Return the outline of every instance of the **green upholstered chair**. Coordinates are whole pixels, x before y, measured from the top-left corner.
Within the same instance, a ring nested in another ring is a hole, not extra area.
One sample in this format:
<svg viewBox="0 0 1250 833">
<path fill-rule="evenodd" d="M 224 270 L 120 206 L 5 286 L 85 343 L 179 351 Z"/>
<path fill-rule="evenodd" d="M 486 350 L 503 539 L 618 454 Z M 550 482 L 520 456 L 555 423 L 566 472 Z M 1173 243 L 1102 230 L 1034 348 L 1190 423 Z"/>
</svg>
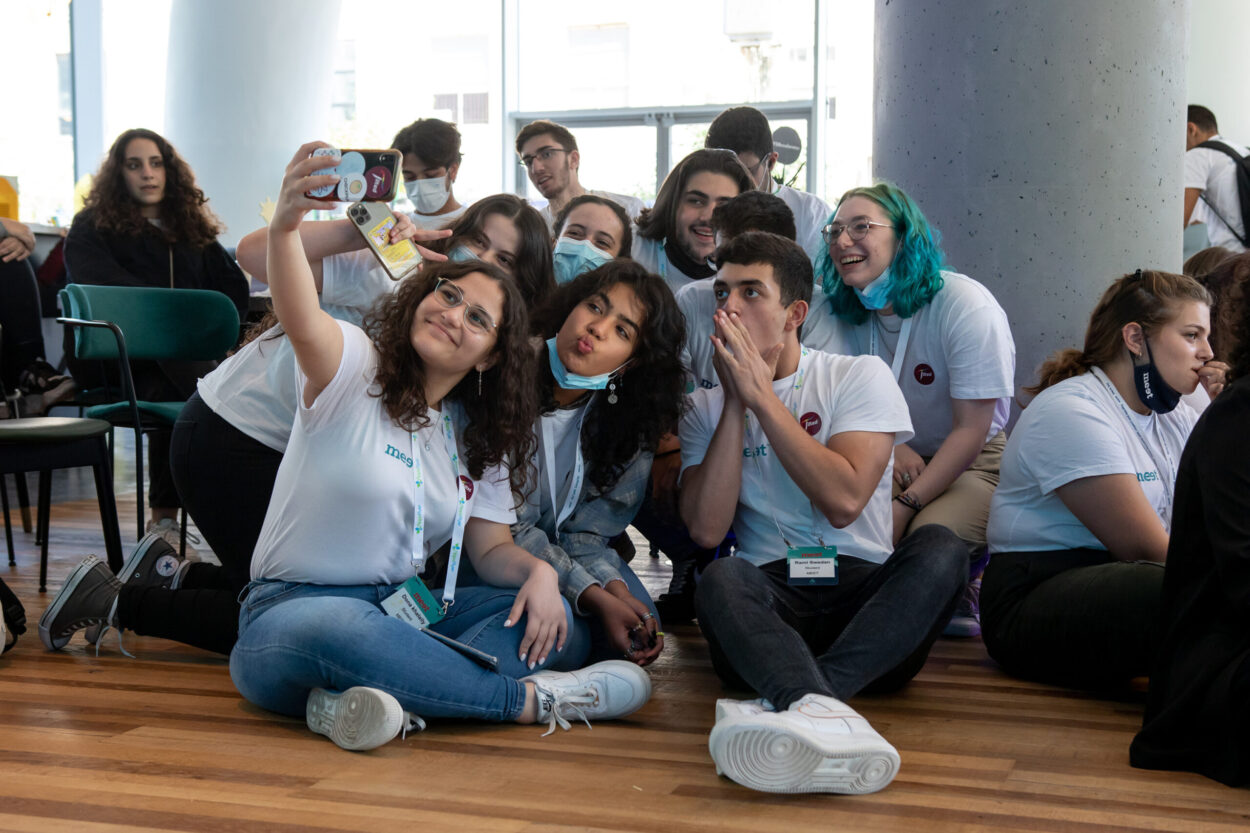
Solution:
<svg viewBox="0 0 1250 833">
<path fill-rule="evenodd" d="M 40 471 L 37 520 L 37 539 L 41 542 L 40 591 L 46 590 L 51 488 L 51 470 L 90 465 L 93 470 L 108 562 L 115 572 L 120 571 L 123 562 L 122 549 L 113 489 L 111 459 L 107 438 L 111 430 L 109 423 L 98 419 L 43 417 L 0 420 L 0 474 Z"/>
<path fill-rule="evenodd" d="M 56 319 L 73 329 L 73 355 L 80 360 L 116 361 L 122 383 L 116 400 L 88 407 L 85 416 L 108 421 L 113 426 L 134 428 L 135 436 L 138 524 L 138 538 L 144 535 L 144 504 L 142 434 L 146 431 L 172 427 L 185 402 L 157 402 L 137 400 L 130 363 L 136 360 L 170 360 L 203 361 L 222 359 L 239 340 L 239 317 L 233 302 L 223 293 L 207 290 L 104 286 L 69 284 L 59 294 L 64 317 Z M 185 510 L 182 521 L 185 539 Z"/>
</svg>

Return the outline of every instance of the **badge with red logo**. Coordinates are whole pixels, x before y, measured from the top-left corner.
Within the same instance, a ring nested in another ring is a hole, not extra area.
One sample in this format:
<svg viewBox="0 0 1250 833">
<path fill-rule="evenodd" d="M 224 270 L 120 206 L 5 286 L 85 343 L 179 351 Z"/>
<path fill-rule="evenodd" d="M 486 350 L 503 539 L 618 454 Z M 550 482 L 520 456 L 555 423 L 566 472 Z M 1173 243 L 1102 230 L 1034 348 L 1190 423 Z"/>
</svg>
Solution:
<svg viewBox="0 0 1250 833">
<path fill-rule="evenodd" d="M 811 435 L 816 435 L 822 427 L 823 423 L 820 415 L 815 412 L 807 412 L 800 417 L 799 421 L 804 430 Z"/>
<path fill-rule="evenodd" d="M 932 384 L 935 380 L 935 373 L 931 366 L 922 363 L 917 365 L 914 370 L 914 377 L 919 384 L 926 385 Z"/>
<path fill-rule="evenodd" d="M 466 500 L 471 499 L 474 491 L 474 482 L 468 477 L 464 475 L 460 475 L 459 480 L 464 485 L 465 491 L 465 496 Z"/>
</svg>

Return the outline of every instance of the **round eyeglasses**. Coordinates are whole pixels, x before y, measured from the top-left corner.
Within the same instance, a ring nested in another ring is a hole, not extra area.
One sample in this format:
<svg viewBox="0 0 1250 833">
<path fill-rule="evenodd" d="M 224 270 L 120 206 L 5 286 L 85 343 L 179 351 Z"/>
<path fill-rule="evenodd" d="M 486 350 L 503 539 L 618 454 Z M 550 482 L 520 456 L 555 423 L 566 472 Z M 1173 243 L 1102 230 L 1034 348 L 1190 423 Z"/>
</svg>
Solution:
<svg viewBox="0 0 1250 833">
<path fill-rule="evenodd" d="M 490 314 L 482 306 L 475 304 L 467 304 L 462 290 L 456 283 L 446 278 L 439 278 L 435 284 L 434 293 L 435 297 L 445 308 L 453 309 L 462 305 L 466 306 L 463 320 L 466 328 L 473 332 L 483 335 L 487 335 L 497 327 Z"/>
<path fill-rule="evenodd" d="M 864 219 L 857 219 L 848 224 L 832 223 L 825 226 L 821 231 L 822 237 L 827 246 L 831 246 L 846 232 L 852 241 L 858 241 L 866 237 L 872 227 L 895 228 L 890 225 Z"/>
</svg>

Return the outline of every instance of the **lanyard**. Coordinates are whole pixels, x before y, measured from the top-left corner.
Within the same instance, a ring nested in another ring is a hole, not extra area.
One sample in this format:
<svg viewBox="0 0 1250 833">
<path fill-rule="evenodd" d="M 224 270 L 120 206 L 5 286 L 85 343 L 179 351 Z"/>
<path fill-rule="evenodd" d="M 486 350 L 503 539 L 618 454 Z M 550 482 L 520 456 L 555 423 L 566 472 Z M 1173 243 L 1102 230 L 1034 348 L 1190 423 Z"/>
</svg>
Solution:
<svg viewBox="0 0 1250 833">
<path fill-rule="evenodd" d="M 444 610 L 454 603 L 455 589 L 467 517 L 468 503 L 465 484 L 460 475 L 458 450 L 454 423 L 449 412 L 441 416 L 445 445 L 457 490 L 458 503 L 452 532 L 446 579 L 443 594 Z M 424 543 L 424 514 L 423 503 L 424 481 L 418 447 L 418 438 L 416 432 L 410 432 L 414 477 L 414 506 L 413 539 L 411 558 L 415 574 L 419 574 L 425 560 Z"/>
<path fill-rule="evenodd" d="M 897 383 L 900 379 L 900 375 L 903 365 L 904 357 L 914 319 L 909 317 L 903 321 L 893 358 L 892 371 Z M 869 322 L 869 355 L 879 356 L 877 349 L 877 326 L 879 326 L 879 319 L 874 312 Z"/>
<path fill-rule="evenodd" d="M 570 487 L 563 506 L 557 510 L 557 498 L 558 492 L 555 480 L 556 466 L 555 456 L 556 444 L 553 432 L 552 420 L 540 417 L 542 446 L 552 509 L 556 514 L 554 535 L 558 536 L 560 526 L 572 512 L 579 499 L 584 479 L 585 464 L 580 439 L 583 426 L 590 409 L 590 403 L 584 405 L 577 426 L 575 449 L 575 458 Z"/>
<path fill-rule="evenodd" d="M 751 416 L 749 411 L 744 414 L 744 437 L 748 444 L 744 451 L 744 456 L 751 456 L 760 479 L 761 494 L 778 531 L 787 548 L 794 547 L 780 524 L 771 501 L 768 496 L 767 483 L 762 467 L 759 462 L 759 456 L 756 452 L 757 447 L 753 437 Z M 791 390 L 798 391 L 803 387 L 807 368 L 805 366 L 810 351 L 804 346 L 801 351 L 800 361 Z M 811 511 L 812 535 L 822 547 L 825 546 L 822 535 L 818 532 L 816 524 L 816 509 L 809 499 L 809 507 Z M 799 417 L 792 406 L 790 410 L 796 421 Z"/>
<path fill-rule="evenodd" d="M 1103 385 L 1113 399 L 1119 406 L 1126 420 L 1136 436 L 1144 452 L 1155 466 L 1160 479 L 1166 501 L 1166 518 L 1163 519 L 1169 528 L 1173 509 L 1173 497 L 1176 474 L 1176 465 L 1161 441 L 1158 445 L 1167 465 L 1166 475 L 1153 454 L 1149 445 L 1123 399 L 1100 368 L 1095 367 L 1090 371 Z"/>
</svg>

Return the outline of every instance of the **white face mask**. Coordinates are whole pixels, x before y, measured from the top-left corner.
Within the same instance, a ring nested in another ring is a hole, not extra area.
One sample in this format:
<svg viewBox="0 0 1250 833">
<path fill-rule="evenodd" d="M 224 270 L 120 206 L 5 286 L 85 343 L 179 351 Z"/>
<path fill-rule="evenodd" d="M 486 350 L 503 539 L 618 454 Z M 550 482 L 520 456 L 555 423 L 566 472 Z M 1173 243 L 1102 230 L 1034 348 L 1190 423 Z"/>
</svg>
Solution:
<svg viewBox="0 0 1250 833">
<path fill-rule="evenodd" d="M 447 184 L 447 176 L 428 179 L 415 179 L 405 183 L 405 191 L 412 202 L 417 212 L 421 214 L 434 214 L 446 204 L 449 197 L 450 189 Z"/>
</svg>

